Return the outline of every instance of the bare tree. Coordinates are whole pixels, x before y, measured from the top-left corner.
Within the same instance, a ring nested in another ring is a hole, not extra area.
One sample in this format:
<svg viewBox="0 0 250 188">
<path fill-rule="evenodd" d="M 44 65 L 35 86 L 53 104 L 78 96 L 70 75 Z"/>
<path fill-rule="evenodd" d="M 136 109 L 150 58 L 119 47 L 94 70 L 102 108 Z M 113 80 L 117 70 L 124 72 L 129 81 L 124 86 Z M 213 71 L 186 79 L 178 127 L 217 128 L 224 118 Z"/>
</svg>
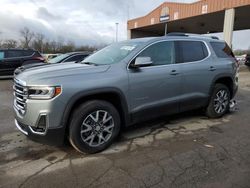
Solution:
<svg viewBox="0 0 250 188">
<path fill-rule="evenodd" d="M 34 36 L 34 39 L 32 45 L 33 48 L 41 52 L 42 54 L 44 50 L 45 37 L 44 35 L 40 33 L 36 33 Z"/>
<path fill-rule="evenodd" d="M 1 46 L 3 47 L 1 48 L 16 48 L 18 46 L 18 42 L 17 41 L 12 39 L 7 39 L 9 40 L 6 40 L 3 42 Z"/>
<path fill-rule="evenodd" d="M 73 41 L 68 41 L 67 44 L 62 45 L 61 49 L 59 50 L 63 53 L 72 52 L 75 50 L 75 45 Z"/>
<path fill-rule="evenodd" d="M 63 47 L 65 43 L 65 39 L 61 36 L 58 36 L 56 44 L 56 49 L 57 47 L 56 51 L 58 52 L 61 52 Z"/>
<path fill-rule="evenodd" d="M 59 52 L 58 51 L 58 47 L 57 42 L 53 40 L 53 42 L 52 40 L 49 44 L 50 50 L 50 52 L 55 53 Z"/>
<path fill-rule="evenodd" d="M 99 48 L 96 47 L 86 46 L 78 46 L 80 47 L 76 47 L 76 51 L 87 51 L 92 52 L 90 51 L 95 51 Z M 100 48 L 102 48 L 101 46 Z"/>
<path fill-rule="evenodd" d="M 33 32 L 28 29 L 30 28 L 24 27 L 21 31 L 20 29 L 20 34 L 22 38 L 21 41 L 21 46 L 24 48 L 28 48 L 30 47 L 30 43 L 34 36 L 34 33 Z"/>
</svg>

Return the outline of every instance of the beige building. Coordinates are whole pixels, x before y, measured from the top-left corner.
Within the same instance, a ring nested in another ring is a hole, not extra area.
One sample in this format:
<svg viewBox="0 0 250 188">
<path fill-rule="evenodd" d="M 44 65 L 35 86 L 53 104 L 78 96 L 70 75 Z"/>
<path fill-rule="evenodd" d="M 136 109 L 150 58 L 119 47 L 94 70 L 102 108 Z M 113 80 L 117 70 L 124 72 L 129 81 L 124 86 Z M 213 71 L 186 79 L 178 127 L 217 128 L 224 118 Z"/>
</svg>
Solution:
<svg viewBox="0 0 250 188">
<path fill-rule="evenodd" d="M 173 3 L 165 2 L 155 9 L 148 14 L 142 17 L 134 19 L 128 21 L 128 38 L 134 38 L 150 36 L 160 36 L 164 35 L 166 31 L 169 32 L 177 32 L 194 33 L 203 34 L 220 32 L 224 32 L 224 38 L 230 46 L 231 45 L 232 39 L 232 34 L 234 30 L 239 30 L 250 29 L 250 0 L 203 0 L 193 3 Z"/>
</svg>

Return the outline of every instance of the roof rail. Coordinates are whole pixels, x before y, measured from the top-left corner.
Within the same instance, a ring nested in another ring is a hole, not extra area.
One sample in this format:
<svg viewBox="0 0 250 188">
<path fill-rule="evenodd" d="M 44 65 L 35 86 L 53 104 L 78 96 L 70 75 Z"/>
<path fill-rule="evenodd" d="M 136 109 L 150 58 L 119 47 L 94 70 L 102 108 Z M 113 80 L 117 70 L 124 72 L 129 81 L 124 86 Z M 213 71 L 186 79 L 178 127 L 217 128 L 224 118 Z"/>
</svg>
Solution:
<svg viewBox="0 0 250 188">
<path fill-rule="evenodd" d="M 187 37 L 189 36 L 185 33 L 179 32 L 171 32 L 166 35 L 168 36 L 187 36 Z"/>
<path fill-rule="evenodd" d="M 169 33 L 165 36 L 178 36 L 193 37 L 201 37 L 214 39 L 218 40 L 220 39 L 216 36 L 207 36 L 198 34 L 188 33 L 176 32 L 173 32 Z"/>
<path fill-rule="evenodd" d="M 219 40 L 220 39 L 216 36 L 209 36 L 213 39 L 215 39 Z"/>
</svg>

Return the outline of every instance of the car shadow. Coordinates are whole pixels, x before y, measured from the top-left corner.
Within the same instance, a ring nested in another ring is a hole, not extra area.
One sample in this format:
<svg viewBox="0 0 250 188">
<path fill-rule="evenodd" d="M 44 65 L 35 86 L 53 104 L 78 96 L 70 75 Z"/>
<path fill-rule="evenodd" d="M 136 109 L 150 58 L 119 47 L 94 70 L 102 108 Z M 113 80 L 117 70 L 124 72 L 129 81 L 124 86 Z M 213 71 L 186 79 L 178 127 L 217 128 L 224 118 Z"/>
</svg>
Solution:
<svg viewBox="0 0 250 188">
<path fill-rule="evenodd" d="M 129 141 L 143 136 L 149 135 L 153 132 L 164 127 L 170 127 L 181 122 L 190 122 L 190 118 L 193 121 L 205 120 L 209 120 L 209 118 L 205 116 L 203 110 L 198 109 L 200 110 L 197 110 L 189 111 L 169 116 L 164 116 L 160 117 L 147 121 L 142 122 L 123 128 L 122 129 L 120 134 L 115 142 L 117 144 L 121 143 L 125 141 Z M 74 157 L 78 157 L 82 155 L 73 148 L 69 142 L 68 139 L 65 139 L 65 143 L 63 147 L 58 147 L 63 151 L 71 153 L 70 155 Z M 233 110 L 226 114 L 225 117 L 231 115 L 235 113 L 239 110 Z M 89 154 L 85 154 L 83 155 L 87 155 Z M 210 120 L 213 121 L 213 119 Z"/>
<path fill-rule="evenodd" d="M 144 121 L 127 127 L 123 127 L 120 134 L 115 142 L 119 144 L 120 143 L 122 142 L 131 140 L 141 136 L 139 133 L 136 137 L 136 133 L 141 132 L 152 132 L 163 127 L 164 126 L 172 125 L 178 123 L 175 121 L 188 121 L 188 120 L 196 117 L 202 119 L 209 119 L 205 116 L 204 116 L 201 110 L 192 110 L 194 111 L 190 111 L 177 114 L 169 116 L 164 116 L 152 119 L 153 120 Z M 65 139 L 65 142 L 63 146 L 58 148 L 66 152 L 72 152 L 72 150 L 74 150 L 68 140 L 69 139 Z M 135 135 L 133 138 L 129 138 L 124 135 Z M 77 154 L 78 156 L 78 152 L 73 152 Z"/>
</svg>

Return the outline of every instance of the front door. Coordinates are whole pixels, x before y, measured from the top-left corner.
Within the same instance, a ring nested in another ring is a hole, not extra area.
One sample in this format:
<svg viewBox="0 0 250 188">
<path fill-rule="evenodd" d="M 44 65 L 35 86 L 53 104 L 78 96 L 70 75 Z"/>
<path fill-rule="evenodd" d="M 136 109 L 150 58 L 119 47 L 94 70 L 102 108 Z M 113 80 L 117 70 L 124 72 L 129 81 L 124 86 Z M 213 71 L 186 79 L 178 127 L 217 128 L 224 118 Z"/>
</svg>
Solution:
<svg viewBox="0 0 250 188">
<path fill-rule="evenodd" d="M 178 100 L 180 93 L 180 78 L 181 74 L 180 65 L 175 63 L 175 49 L 173 41 L 161 41 L 149 46 L 140 53 L 137 57 L 142 57 L 151 58 L 152 64 L 145 67 L 133 68 L 129 66 L 128 72 L 129 78 L 129 94 L 130 106 L 134 120 L 135 121 L 143 119 L 147 119 L 165 114 L 175 113 L 179 111 L 179 104 Z M 130 63 L 130 65 L 134 63 L 136 58 Z"/>
</svg>

